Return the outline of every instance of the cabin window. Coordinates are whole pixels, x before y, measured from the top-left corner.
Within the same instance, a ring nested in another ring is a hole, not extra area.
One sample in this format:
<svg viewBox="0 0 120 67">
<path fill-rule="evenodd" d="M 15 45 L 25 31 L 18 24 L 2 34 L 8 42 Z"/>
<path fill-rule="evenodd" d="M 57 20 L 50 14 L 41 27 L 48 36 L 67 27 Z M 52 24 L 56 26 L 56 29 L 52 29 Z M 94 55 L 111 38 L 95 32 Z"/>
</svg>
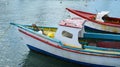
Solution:
<svg viewBox="0 0 120 67">
<path fill-rule="evenodd" d="M 66 31 L 63 31 L 62 34 L 63 36 L 68 38 L 72 38 L 74 36 L 72 34 Z"/>
</svg>

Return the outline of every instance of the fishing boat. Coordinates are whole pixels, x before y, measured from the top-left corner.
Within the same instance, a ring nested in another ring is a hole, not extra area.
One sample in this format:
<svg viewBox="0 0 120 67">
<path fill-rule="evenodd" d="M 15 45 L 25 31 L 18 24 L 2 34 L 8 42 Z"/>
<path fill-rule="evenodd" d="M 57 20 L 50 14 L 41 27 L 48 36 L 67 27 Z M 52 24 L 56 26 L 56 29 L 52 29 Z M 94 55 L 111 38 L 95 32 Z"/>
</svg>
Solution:
<svg viewBox="0 0 120 67">
<path fill-rule="evenodd" d="M 89 32 L 85 32 L 84 27 L 84 25 L 86 22 L 87 21 L 80 18 L 71 18 L 63 20 L 59 23 L 59 25 L 58 27 L 54 27 L 38 26 L 33 25 L 29 24 L 31 25 L 24 25 L 15 23 L 11 23 L 9 24 L 14 25 L 15 29 L 16 27 L 18 32 L 19 31 L 21 36 L 25 43 L 31 51 L 32 50 L 45 54 L 46 54 L 49 56 L 55 57 L 56 58 L 61 59 L 65 61 L 76 63 L 78 64 L 82 64 L 87 66 L 98 67 L 112 67 L 114 66 L 119 67 L 120 65 L 120 35 L 114 34 L 107 34 L 97 33 Z"/>
<path fill-rule="evenodd" d="M 102 11 L 97 13 L 97 14 L 86 12 L 73 9 L 67 8 L 65 9 L 68 10 L 70 14 L 70 15 L 76 17 L 74 16 L 79 17 L 80 17 L 87 20 L 87 24 L 86 22 L 85 27 L 87 29 L 96 31 L 101 32 L 117 33 L 120 33 L 120 18 L 112 17 L 108 16 L 109 12 L 110 11 Z"/>
</svg>

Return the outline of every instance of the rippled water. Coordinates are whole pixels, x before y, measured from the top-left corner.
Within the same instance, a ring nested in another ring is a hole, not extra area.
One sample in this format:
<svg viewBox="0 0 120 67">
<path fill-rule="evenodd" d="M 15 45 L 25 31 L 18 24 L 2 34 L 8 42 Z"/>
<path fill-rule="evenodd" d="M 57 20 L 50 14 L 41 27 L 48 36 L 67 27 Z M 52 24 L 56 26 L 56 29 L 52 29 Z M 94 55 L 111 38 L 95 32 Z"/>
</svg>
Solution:
<svg viewBox="0 0 120 67">
<path fill-rule="evenodd" d="M 23 24 L 30 24 L 35 23 L 39 25 L 52 26 L 57 26 L 58 23 L 68 15 L 69 15 L 65 9 L 67 7 L 76 9 L 90 12 L 97 13 L 97 12 L 105 10 L 110 11 L 110 16 L 119 17 L 120 17 L 119 11 L 120 13 L 120 6 L 119 8 L 120 1 L 118 0 L 0 0 L 0 67 L 79 67 L 82 65 L 79 65 L 62 61 L 45 55 L 39 54 L 35 52 L 29 51 L 29 50 L 26 45 L 25 46 L 23 42 L 19 35 L 14 29 L 15 28 L 8 23 L 13 22 Z"/>
</svg>

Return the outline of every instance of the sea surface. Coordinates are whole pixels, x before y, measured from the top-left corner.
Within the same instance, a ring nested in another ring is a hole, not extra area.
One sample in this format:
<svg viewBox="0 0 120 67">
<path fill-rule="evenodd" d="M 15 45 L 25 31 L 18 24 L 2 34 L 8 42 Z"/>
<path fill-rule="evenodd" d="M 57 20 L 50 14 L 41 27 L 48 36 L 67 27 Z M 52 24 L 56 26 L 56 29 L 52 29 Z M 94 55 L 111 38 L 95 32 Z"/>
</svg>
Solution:
<svg viewBox="0 0 120 67">
<path fill-rule="evenodd" d="M 69 16 L 69 13 L 64 9 L 67 8 L 71 8 L 80 10 L 88 12 L 96 13 L 102 11 L 110 11 L 110 12 L 109 16 L 120 17 L 120 0 L 0 0 L 0 67 L 84 67 L 82 66 L 87 67 L 84 65 L 80 65 L 67 62 L 59 60 L 55 58 L 38 53 L 34 52 L 29 50 L 25 44 L 23 43 L 22 39 L 19 35 L 18 32 L 15 31 L 14 27 L 9 24 L 11 22 L 22 24 L 30 24 L 35 23 L 39 25 L 50 26 L 52 26 L 57 27 L 59 22 L 68 16 Z"/>
</svg>

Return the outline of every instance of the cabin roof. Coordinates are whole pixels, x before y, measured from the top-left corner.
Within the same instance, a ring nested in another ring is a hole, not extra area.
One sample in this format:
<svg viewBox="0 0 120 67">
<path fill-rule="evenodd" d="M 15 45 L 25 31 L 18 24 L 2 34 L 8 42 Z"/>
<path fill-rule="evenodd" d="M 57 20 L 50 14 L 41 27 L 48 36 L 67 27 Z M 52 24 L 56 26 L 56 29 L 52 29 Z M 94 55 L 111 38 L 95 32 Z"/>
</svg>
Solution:
<svg viewBox="0 0 120 67">
<path fill-rule="evenodd" d="M 62 21 L 61 21 L 59 25 L 62 26 L 70 27 L 75 28 L 82 28 L 85 21 L 85 19 L 79 18 L 69 18 L 71 19 L 66 19 Z"/>
</svg>

